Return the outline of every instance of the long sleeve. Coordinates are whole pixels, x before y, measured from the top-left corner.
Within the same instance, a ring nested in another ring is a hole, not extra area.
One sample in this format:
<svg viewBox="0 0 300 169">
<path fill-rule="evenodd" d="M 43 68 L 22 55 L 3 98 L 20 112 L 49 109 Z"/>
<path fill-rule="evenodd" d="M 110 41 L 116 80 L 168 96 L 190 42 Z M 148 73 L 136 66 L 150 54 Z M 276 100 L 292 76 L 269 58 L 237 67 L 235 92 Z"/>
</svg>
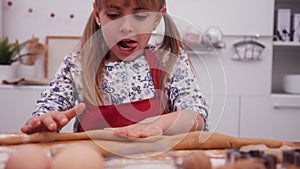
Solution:
<svg viewBox="0 0 300 169">
<path fill-rule="evenodd" d="M 180 55 L 179 59 L 178 59 L 169 79 L 168 80 L 167 87 L 169 102 L 170 107 L 169 108 L 171 112 L 185 109 L 189 109 L 199 113 L 204 119 L 206 123 L 205 130 L 209 130 L 208 119 L 208 109 L 206 101 L 200 90 L 199 83 L 196 77 L 195 72 L 193 72 L 187 55 L 183 50 Z"/>
<path fill-rule="evenodd" d="M 63 61 L 50 84 L 47 89 L 46 89 L 41 93 L 41 97 L 37 102 L 36 109 L 33 113 L 33 116 L 38 116 L 49 111 L 53 110 L 64 111 L 74 107 L 76 99 L 79 99 L 75 97 L 76 95 L 73 73 L 74 75 L 75 67 L 77 66 L 75 63 L 76 57 L 76 53 L 75 53 L 65 57 Z"/>
</svg>

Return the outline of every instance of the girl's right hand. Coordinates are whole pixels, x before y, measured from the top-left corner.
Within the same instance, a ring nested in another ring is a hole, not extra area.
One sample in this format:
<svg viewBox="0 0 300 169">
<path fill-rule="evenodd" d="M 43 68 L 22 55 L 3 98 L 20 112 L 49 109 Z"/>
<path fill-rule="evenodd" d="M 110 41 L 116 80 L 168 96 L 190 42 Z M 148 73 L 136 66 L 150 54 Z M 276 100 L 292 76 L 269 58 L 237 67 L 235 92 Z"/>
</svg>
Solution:
<svg viewBox="0 0 300 169">
<path fill-rule="evenodd" d="M 27 121 L 25 125 L 23 126 L 22 126 L 21 130 L 23 133 L 30 134 L 38 132 L 52 131 L 56 131 L 67 125 L 70 120 L 79 114 L 83 112 L 85 108 L 85 103 L 81 103 L 79 104 L 73 108 L 63 112 L 59 112 L 55 110 L 46 113 L 40 116 L 33 117 Z"/>
</svg>

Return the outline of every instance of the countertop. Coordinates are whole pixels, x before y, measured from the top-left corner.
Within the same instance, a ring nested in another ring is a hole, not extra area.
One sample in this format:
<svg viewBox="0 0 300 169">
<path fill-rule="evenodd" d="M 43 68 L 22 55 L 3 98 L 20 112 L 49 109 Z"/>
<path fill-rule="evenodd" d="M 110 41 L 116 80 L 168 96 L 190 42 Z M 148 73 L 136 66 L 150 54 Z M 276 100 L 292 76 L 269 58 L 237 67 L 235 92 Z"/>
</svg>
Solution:
<svg viewBox="0 0 300 169">
<path fill-rule="evenodd" d="M 130 144 L 131 148 L 126 150 L 121 153 L 117 153 L 111 152 L 104 155 L 105 160 L 104 164 L 106 169 L 128 168 L 135 169 L 133 168 L 153 169 L 157 168 L 172 169 L 180 168 L 182 164 L 184 158 L 191 153 L 197 151 L 203 151 L 210 159 L 213 168 L 216 168 L 218 166 L 223 166 L 225 163 L 225 149 L 206 149 L 201 150 L 189 149 L 179 150 L 163 149 L 163 147 L 159 147 L 157 148 L 164 151 L 156 151 L 148 152 L 134 153 L 135 151 Z M 104 149 L 107 147 L 101 147 L 108 142 L 101 140 L 78 140 L 74 141 L 64 141 L 44 143 L 29 143 L 40 146 L 45 149 L 51 158 L 54 154 L 57 154 L 67 146 L 71 144 L 78 144 L 82 143 L 92 145 L 98 150 L 100 149 Z M 241 147 L 240 150 L 246 151 L 253 150 L 262 150 L 267 153 L 275 155 L 280 158 L 282 150 L 289 149 L 300 148 L 300 142 L 283 142 L 283 145 L 279 148 L 269 148 L 265 146 L 260 144 L 254 145 L 249 145 Z M 4 145 L 0 146 L 0 169 L 4 169 L 5 163 L 9 156 L 9 153 L 15 151 L 18 147 L 26 145 L 24 144 L 20 144 L 16 145 Z M 20 133 L 0 133 L 0 139 L 8 135 L 6 134 L 11 134 L 11 136 L 20 135 Z M 124 143 L 117 143 L 113 146 L 119 146 Z M 115 142 L 111 142 L 106 145 L 111 145 Z M 278 168 L 280 168 L 281 164 L 278 164 Z M 152 143 L 148 144 L 146 146 L 152 145 Z M 140 146 L 137 148 L 141 148 Z"/>
</svg>

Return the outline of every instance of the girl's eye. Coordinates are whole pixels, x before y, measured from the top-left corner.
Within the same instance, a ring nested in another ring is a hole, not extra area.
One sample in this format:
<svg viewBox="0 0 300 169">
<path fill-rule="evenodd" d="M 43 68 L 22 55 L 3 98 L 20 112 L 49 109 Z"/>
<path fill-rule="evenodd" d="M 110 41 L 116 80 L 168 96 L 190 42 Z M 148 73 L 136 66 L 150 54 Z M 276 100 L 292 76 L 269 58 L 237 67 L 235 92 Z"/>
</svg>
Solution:
<svg viewBox="0 0 300 169">
<path fill-rule="evenodd" d="M 111 19 L 116 19 L 120 17 L 121 15 L 117 13 L 108 13 L 107 16 Z"/>
<path fill-rule="evenodd" d="M 134 17 L 138 20 L 143 20 L 147 18 L 148 16 L 149 15 L 139 14 L 134 14 Z"/>
</svg>

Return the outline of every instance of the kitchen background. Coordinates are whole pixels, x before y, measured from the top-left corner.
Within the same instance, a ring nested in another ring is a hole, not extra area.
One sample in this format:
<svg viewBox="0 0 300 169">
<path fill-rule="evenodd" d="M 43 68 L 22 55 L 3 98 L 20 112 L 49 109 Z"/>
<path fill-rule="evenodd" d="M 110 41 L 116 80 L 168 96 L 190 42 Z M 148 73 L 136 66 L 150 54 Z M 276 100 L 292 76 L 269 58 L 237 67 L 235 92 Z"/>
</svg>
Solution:
<svg viewBox="0 0 300 169">
<path fill-rule="evenodd" d="M 222 47 L 215 49 L 208 48 L 205 52 L 197 51 L 197 47 L 189 54 L 199 77 L 203 92 L 207 96 L 210 109 L 210 121 L 212 130 L 235 136 L 246 137 L 258 137 L 296 141 L 300 141 L 300 94 L 296 92 L 286 91 L 284 84 L 284 77 L 288 74 L 300 74 L 300 42 L 274 42 L 274 27 L 277 23 L 277 16 L 276 12 L 278 8 L 291 9 L 291 16 L 296 13 L 300 13 L 300 2 L 296 0 L 228 0 L 224 1 L 212 0 L 191 0 L 187 1 L 177 0 L 168 0 L 168 11 L 176 20 L 183 36 L 191 27 L 204 33 L 209 27 L 217 27 L 223 32 Z M 35 36 L 44 44 L 47 36 L 81 36 L 86 21 L 92 9 L 92 0 L 1 0 L 0 7 L 0 35 L 9 37 L 11 41 L 18 40 L 22 42 Z M 35 102 L 44 86 L 22 86 L 0 85 L 0 103 L 1 108 L 0 119 L 0 131 L 19 131 L 20 126 L 29 118 L 34 108 Z M 44 57 L 37 60 L 36 68 L 38 72 L 37 79 L 44 77 Z M 254 52 L 245 55 L 241 55 L 249 46 L 248 41 Z M 258 57 L 251 58 L 253 54 L 257 55 L 260 50 L 263 52 Z M 63 131 L 71 131 L 72 126 L 68 125 Z"/>
</svg>

